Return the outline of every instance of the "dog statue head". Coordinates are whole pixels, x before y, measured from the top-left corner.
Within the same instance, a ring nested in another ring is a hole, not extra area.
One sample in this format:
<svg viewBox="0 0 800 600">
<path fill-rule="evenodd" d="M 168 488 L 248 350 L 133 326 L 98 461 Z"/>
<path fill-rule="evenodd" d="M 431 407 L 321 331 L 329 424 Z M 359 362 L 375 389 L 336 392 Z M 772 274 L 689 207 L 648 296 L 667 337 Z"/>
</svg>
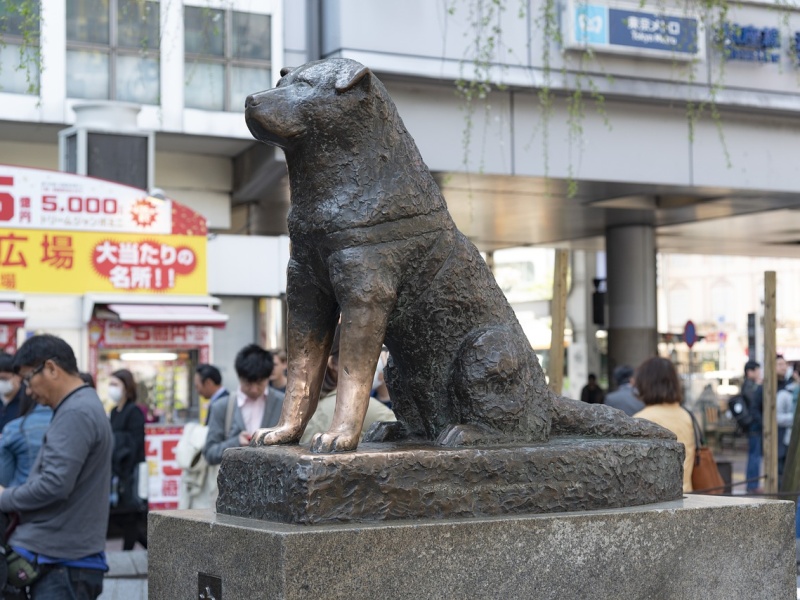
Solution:
<svg viewBox="0 0 800 600">
<path fill-rule="evenodd" d="M 338 58 L 312 62 L 297 68 L 281 68 L 281 77 L 275 88 L 247 96 L 245 105 L 247 126 L 256 139 L 289 151 L 308 140 L 322 141 L 329 135 L 342 136 L 341 120 L 344 114 L 350 115 L 366 97 L 366 93 L 374 78 L 368 68 L 354 60 Z M 353 123 L 351 115 L 348 122 Z"/>
</svg>

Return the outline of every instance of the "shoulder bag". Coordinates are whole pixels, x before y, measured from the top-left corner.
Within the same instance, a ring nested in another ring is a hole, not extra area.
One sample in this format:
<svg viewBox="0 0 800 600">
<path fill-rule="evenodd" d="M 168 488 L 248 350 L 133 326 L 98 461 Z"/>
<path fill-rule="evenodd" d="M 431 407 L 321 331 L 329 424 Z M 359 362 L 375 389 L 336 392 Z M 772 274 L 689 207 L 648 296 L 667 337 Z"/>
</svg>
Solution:
<svg viewBox="0 0 800 600">
<path fill-rule="evenodd" d="M 717 465 L 710 448 L 706 446 L 703 438 L 702 431 L 693 413 L 684 407 L 684 410 L 689 413 L 693 425 L 695 441 L 695 455 L 694 464 L 692 472 L 692 481 L 693 493 L 716 494 L 714 495 L 723 494 L 726 485 L 720 474 Z"/>
</svg>

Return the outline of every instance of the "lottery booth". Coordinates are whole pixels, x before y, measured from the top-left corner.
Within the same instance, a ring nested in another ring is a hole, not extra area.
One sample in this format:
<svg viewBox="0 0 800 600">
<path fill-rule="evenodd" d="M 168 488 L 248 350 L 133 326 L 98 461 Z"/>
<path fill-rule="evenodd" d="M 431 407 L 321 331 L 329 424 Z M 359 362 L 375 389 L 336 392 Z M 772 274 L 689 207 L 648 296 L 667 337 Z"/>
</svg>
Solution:
<svg viewBox="0 0 800 600">
<path fill-rule="evenodd" d="M 149 501 L 152 509 L 177 507 L 180 470 L 175 462 L 174 449 L 185 421 L 199 416 L 198 398 L 192 382 L 195 365 L 213 360 L 213 328 L 224 327 L 228 317 L 217 310 L 220 300 L 207 295 L 207 227 L 205 217 L 168 198 L 155 197 L 142 190 L 115 183 L 69 173 L 0 165 L 0 347 L 12 352 L 25 337 L 37 333 L 55 333 L 70 342 L 77 354 L 80 368 L 94 375 L 99 397 L 106 403 L 109 377 L 116 369 L 125 368 L 134 373 L 140 402 L 147 410 L 146 442 L 149 473 Z"/>
</svg>

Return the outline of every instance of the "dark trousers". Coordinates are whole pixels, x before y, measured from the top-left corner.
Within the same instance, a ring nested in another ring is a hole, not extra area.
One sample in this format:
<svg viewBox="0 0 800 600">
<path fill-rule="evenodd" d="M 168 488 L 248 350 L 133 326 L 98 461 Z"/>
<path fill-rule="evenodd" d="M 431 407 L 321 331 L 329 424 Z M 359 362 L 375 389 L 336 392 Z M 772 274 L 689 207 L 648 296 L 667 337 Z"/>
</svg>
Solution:
<svg viewBox="0 0 800 600">
<path fill-rule="evenodd" d="M 102 594 L 104 573 L 99 570 L 68 567 L 61 566 L 52 567 L 46 566 L 41 567 L 43 572 L 39 579 L 30 588 L 30 600 L 95 600 Z"/>
<path fill-rule="evenodd" d="M 128 551 L 133 549 L 137 541 L 141 544 L 143 548 L 147 549 L 146 523 L 144 527 L 141 525 L 142 513 L 131 512 L 121 514 L 117 517 L 119 526 L 122 530 L 123 536 L 123 550 Z"/>
<path fill-rule="evenodd" d="M 759 478 L 762 456 L 762 446 L 763 438 L 761 430 L 756 432 L 750 431 L 748 438 L 748 457 L 746 471 L 747 487 L 747 491 L 752 491 L 761 486 Z"/>
</svg>

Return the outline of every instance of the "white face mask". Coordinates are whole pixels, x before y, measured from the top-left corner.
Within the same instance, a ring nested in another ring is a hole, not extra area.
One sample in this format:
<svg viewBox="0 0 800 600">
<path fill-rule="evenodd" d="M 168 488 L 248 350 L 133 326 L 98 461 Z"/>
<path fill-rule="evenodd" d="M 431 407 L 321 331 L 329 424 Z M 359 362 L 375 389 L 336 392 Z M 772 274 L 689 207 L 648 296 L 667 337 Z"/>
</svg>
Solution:
<svg viewBox="0 0 800 600">
<path fill-rule="evenodd" d="M 13 381 L 8 380 L 0 380 L 0 395 L 5 396 L 11 393 L 14 387 Z"/>
<path fill-rule="evenodd" d="M 123 389 L 118 386 L 109 386 L 108 391 L 109 398 L 113 403 L 118 404 L 123 397 Z"/>
</svg>

